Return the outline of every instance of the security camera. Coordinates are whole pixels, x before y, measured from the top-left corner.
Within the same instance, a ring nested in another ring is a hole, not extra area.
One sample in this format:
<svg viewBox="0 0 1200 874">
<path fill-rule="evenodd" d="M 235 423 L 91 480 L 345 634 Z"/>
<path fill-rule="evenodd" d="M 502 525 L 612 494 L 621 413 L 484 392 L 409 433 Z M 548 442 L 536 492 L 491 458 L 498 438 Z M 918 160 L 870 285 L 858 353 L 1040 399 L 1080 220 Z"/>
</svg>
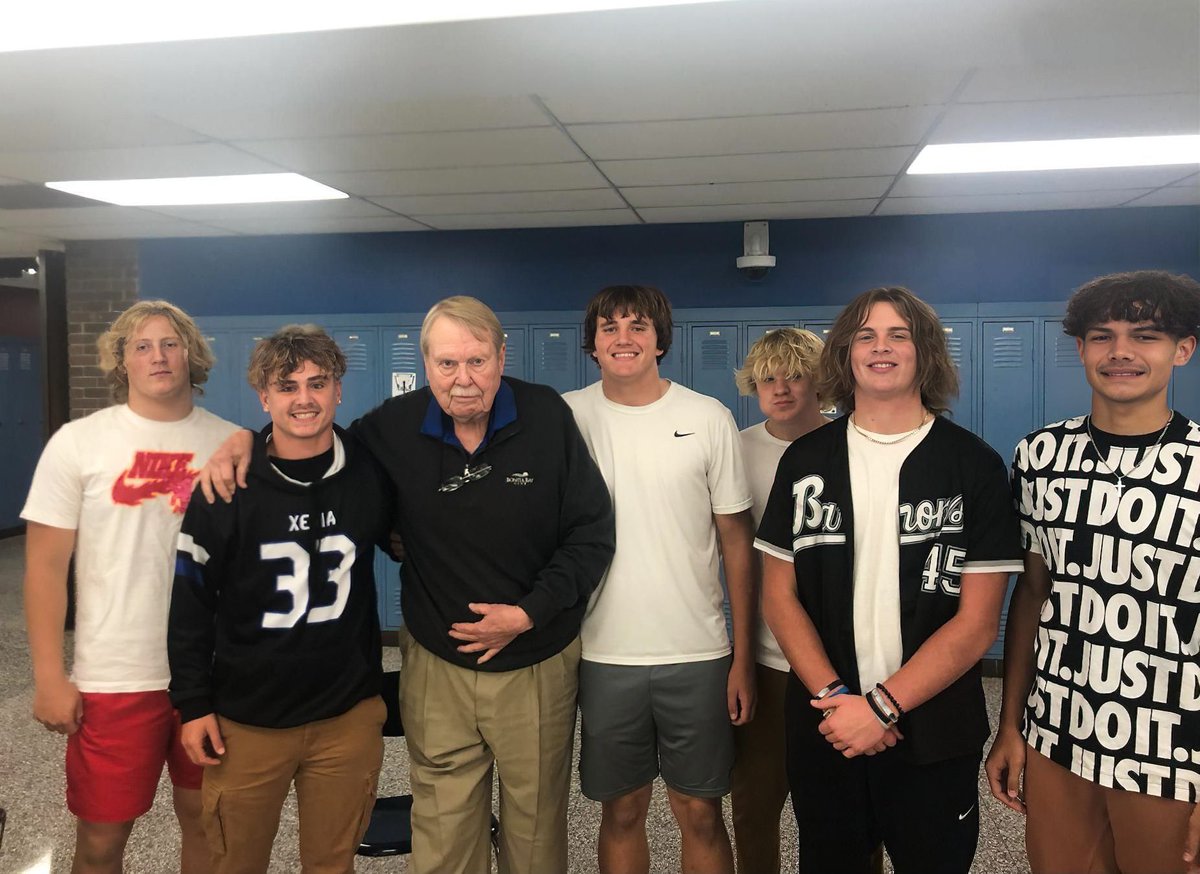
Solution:
<svg viewBox="0 0 1200 874">
<path fill-rule="evenodd" d="M 776 264 L 775 256 L 768 254 L 769 246 L 769 238 L 768 221 L 744 222 L 744 254 L 736 259 L 737 268 L 749 279 L 756 280 L 763 279 Z"/>
</svg>

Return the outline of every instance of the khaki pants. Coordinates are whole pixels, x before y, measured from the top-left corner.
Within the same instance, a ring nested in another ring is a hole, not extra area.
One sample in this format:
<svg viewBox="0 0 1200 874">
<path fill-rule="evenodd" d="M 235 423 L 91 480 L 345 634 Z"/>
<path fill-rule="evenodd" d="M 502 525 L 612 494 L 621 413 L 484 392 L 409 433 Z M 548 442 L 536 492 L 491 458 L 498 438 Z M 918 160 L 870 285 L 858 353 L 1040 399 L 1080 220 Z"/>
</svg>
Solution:
<svg viewBox="0 0 1200 874">
<path fill-rule="evenodd" d="M 1192 803 L 1104 787 L 1076 775 L 1029 747 L 1027 751 L 1024 788 L 1027 809 L 1026 846 L 1032 872 L 1041 874 L 1183 874 L 1187 867 L 1182 858 L 1188 820 L 1193 808 Z"/>
<path fill-rule="evenodd" d="M 387 709 L 379 696 L 364 700 L 338 717 L 286 729 L 260 728 L 218 718 L 226 749 L 220 765 L 205 769 L 202 791 L 204 829 L 212 852 L 214 874 L 260 874 L 267 871 L 282 806 L 294 779 L 298 799 L 300 855 L 303 874 L 350 874 L 354 869 L 354 854 L 368 825 L 384 751 L 381 732 Z"/>
<path fill-rule="evenodd" d="M 734 728 L 736 757 L 732 773 L 732 814 L 738 870 L 758 874 L 777 874 L 780 870 L 780 817 L 789 792 L 786 764 L 786 742 L 784 710 L 788 673 L 756 663 L 757 702 L 754 719 L 750 723 Z"/>
<path fill-rule="evenodd" d="M 503 874 L 561 874 L 567 870 L 566 816 L 575 721 L 580 645 L 578 638 L 562 652 L 530 667 L 504 672 L 482 672 L 458 667 L 428 652 L 402 628 L 400 638 L 403 660 L 400 688 L 401 712 L 408 743 L 414 801 L 412 810 L 413 850 L 410 869 L 418 874 L 476 874 L 490 870 L 490 825 L 493 769 L 498 771 L 500 804 L 499 871 Z"/>
</svg>

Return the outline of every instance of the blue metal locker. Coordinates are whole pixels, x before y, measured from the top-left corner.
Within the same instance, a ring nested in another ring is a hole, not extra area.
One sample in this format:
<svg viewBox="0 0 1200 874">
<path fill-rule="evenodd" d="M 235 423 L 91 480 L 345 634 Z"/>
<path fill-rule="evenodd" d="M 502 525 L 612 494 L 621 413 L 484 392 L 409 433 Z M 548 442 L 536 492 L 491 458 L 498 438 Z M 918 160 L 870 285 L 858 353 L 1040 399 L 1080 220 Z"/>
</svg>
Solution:
<svg viewBox="0 0 1200 874">
<path fill-rule="evenodd" d="M 1008 464 L 1011 460 L 1014 448 L 1024 436 L 1041 424 L 1036 421 L 1036 405 L 1034 397 L 1035 357 L 1034 351 L 1035 325 L 1034 321 L 1000 320 L 985 320 L 982 325 L 986 364 L 983 370 L 982 436 Z M 985 656 L 991 659 L 1003 658 L 1004 631 L 1013 585 L 1011 579 L 1002 610 L 999 636 Z"/>
<path fill-rule="evenodd" d="M 342 382 L 342 402 L 337 411 L 336 422 L 345 428 L 355 419 L 377 406 L 379 394 L 376 375 L 379 371 L 379 331 L 373 327 L 357 329 L 340 329 L 332 332 L 333 338 L 341 349 L 346 359 L 347 369 Z"/>
<path fill-rule="evenodd" d="M 691 324 L 690 329 L 689 360 L 689 387 L 698 392 L 716 398 L 728 407 L 738 422 L 738 427 L 745 427 L 739 415 L 739 398 L 733 378 L 733 372 L 740 363 L 738 359 L 738 324 L 713 324 L 701 325 Z"/>
<path fill-rule="evenodd" d="M 376 405 L 384 399 L 397 396 L 420 388 L 426 384 L 424 362 L 419 343 L 419 326 L 382 327 L 385 361 L 381 381 L 376 383 L 374 396 Z"/>
<path fill-rule="evenodd" d="M 1044 370 L 1044 405 L 1038 425 L 1065 420 L 1087 412 L 1090 406 L 1090 392 L 1079 357 L 1075 338 L 1062 333 L 1061 319 L 1051 319 L 1043 322 L 1044 342 L 1043 352 Z"/>
<path fill-rule="evenodd" d="M 1194 421 L 1200 421 L 1200 350 L 1198 350 L 1187 365 L 1175 368 L 1172 379 L 1171 388 L 1171 406 Z"/>
<path fill-rule="evenodd" d="M 504 375 L 526 381 L 531 379 L 528 366 L 527 336 L 525 327 L 516 327 L 504 330 L 505 340 L 505 360 Z"/>
<path fill-rule="evenodd" d="M 533 358 L 532 381 L 553 387 L 562 394 L 582 387 L 579 328 L 575 326 L 535 326 L 531 328 L 533 341 Z"/>
<path fill-rule="evenodd" d="M 976 378 L 976 367 L 974 349 L 975 324 L 971 321 L 965 320 L 944 320 L 942 323 L 950 356 L 959 370 L 960 389 L 958 397 L 951 402 L 951 417 L 954 422 L 969 430 L 976 430 L 978 426 L 975 416 Z"/>
<path fill-rule="evenodd" d="M 246 369 L 252 352 L 258 341 L 271 334 L 272 330 L 261 329 L 241 332 L 237 335 L 238 359 L 243 377 L 233 385 L 233 393 L 236 400 L 237 418 L 232 420 L 245 427 L 257 431 L 270 422 L 269 414 L 264 411 L 258 395 L 250 386 L 245 378 Z"/>
<path fill-rule="evenodd" d="M 204 331 L 203 335 L 213 353 L 215 361 L 203 386 L 204 394 L 198 398 L 198 405 L 229 421 L 237 423 L 239 414 L 237 396 L 246 384 L 245 376 L 247 361 L 239 359 L 236 335 L 230 331 Z"/>
<path fill-rule="evenodd" d="M 684 362 L 686 349 L 683 337 L 684 333 L 682 325 L 673 325 L 671 348 L 659 363 L 659 376 L 674 382 L 683 383 L 685 372 Z M 598 379 L 598 370 L 593 362 L 592 366 Z"/>
<path fill-rule="evenodd" d="M 400 590 L 399 571 L 400 565 L 390 559 L 383 551 L 379 550 L 376 554 L 375 569 L 378 612 L 382 631 L 398 629 L 403 622 L 400 608 Z"/>
</svg>

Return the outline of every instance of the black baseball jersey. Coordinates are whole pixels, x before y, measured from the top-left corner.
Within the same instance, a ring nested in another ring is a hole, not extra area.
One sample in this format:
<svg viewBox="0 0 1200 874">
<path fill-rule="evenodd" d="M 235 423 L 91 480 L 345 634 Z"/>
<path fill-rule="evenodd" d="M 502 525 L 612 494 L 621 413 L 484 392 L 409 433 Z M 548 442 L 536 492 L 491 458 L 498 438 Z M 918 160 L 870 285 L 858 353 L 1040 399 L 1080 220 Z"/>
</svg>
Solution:
<svg viewBox="0 0 1200 874">
<path fill-rule="evenodd" d="M 1053 424 L 1031 434 L 1017 446 L 1013 464 L 1013 486 L 1026 548 L 1043 556 L 1053 585 L 1042 611 L 1035 645 L 1036 671 L 1025 712 L 1025 736 L 1031 746 L 1066 769 L 1101 786 L 1190 802 L 1200 799 L 1200 425 L 1177 412 L 1155 446 L 1158 433 L 1124 438 L 1096 432 L 1099 447 L 1090 439 L 1083 416 Z"/>
<path fill-rule="evenodd" d="M 922 644 L 957 613 L 962 574 L 1020 571 L 1023 567 L 1018 528 L 1003 460 L 978 437 L 943 417 L 936 418 L 925 438 L 906 457 L 900 472 L 898 514 L 902 658 L 906 663 Z M 853 615 L 854 524 L 847 440 L 847 415 L 796 440 L 783 454 L 756 539 L 757 548 L 795 564 L 798 598 L 815 625 L 832 666 L 853 692 L 860 692 Z M 895 751 L 918 764 L 979 752 L 989 733 L 979 665 L 974 666 L 955 682 L 900 720 L 905 739 Z M 811 726 L 814 730 L 820 713 L 812 708 Z"/>
<path fill-rule="evenodd" d="M 281 729 L 339 715 L 379 691 L 381 647 L 373 566 L 375 545 L 384 543 L 392 521 L 392 488 L 369 454 L 341 429 L 336 429 L 334 471 L 308 485 L 288 479 L 273 467 L 265 451 L 269 426 L 255 438 L 247 489 L 238 490 L 232 502 L 208 504 L 200 495 L 191 501 L 180 532 L 168 631 L 171 697 L 185 721 L 214 712 L 244 724 Z"/>
</svg>

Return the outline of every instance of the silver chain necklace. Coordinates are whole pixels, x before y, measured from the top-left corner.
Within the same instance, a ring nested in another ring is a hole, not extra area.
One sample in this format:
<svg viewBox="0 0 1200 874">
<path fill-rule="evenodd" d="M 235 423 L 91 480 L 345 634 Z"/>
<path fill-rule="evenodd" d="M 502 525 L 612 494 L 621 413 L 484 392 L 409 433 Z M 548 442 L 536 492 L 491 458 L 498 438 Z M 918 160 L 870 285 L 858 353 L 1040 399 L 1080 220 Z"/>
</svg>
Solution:
<svg viewBox="0 0 1200 874">
<path fill-rule="evenodd" d="M 1172 411 L 1154 443 L 1143 456 L 1138 459 L 1127 473 L 1120 472 L 1119 468 L 1114 470 L 1103 457 L 1092 430 L 1092 422 L 1090 414 L 1086 419 L 1086 428 L 1090 443 L 1096 455 L 1098 464 L 1104 467 L 1104 472 L 1116 479 L 1118 494 L 1118 499 L 1123 495 L 1124 481 L 1125 477 L 1134 473 L 1152 454 L 1160 445 L 1167 429 L 1173 420 L 1174 412 Z"/>
<path fill-rule="evenodd" d="M 858 426 L 853 415 L 850 416 L 849 421 L 852 426 L 859 435 L 871 442 L 880 445 L 893 445 L 905 441 L 920 431 L 925 425 L 929 421 L 930 415 L 927 411 L 923 411 L 923 416 L 919 425 L 912 430 L 890 440 L 882 440 L 878 439 L 862 429 Z"/>
</svg>

